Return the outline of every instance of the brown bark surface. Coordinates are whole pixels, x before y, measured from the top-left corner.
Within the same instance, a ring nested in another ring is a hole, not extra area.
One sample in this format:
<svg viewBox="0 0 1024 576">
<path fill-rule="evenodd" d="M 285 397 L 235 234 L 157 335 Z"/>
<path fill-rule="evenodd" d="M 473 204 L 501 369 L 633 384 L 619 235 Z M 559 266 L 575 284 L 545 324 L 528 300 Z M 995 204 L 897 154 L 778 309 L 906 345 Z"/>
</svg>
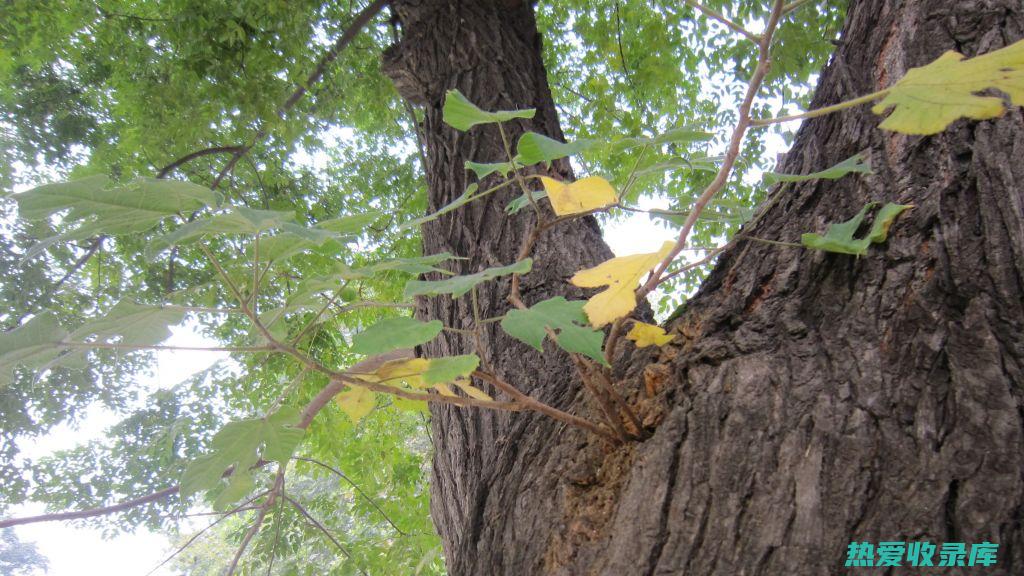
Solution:
<svg viewBox="0 0 1024 576">
<path fill-rule="evenodd" d="M 994 122 L 958 122 L 936 137 L 912 137 L 879 131 L 879 119 L 864 107 L 806 122 L 780 170 L 793 173 L 821 170 L 863 150 L 870 156 L 875 174 L 781 186 L 746 231 L 759 237 L 790 241 L 852 216 L 869 200 L 915 205 L 895 222 L 888 242 L 861 258 L 743 242 L 723 256 L 715 271 L 672 328 L 676 341 L 657 352 L 620 350 L 616 365 L 621 387 L 654 430 L 651 439 L 615 448 L 543 417 L 442 409 L 434 413 L 435 460 L 432 508 L 452 574 L 840 574 L 850 540 L 1000 542 L 998 574 L 1024 574 L 1024 183 L 1024 114 L 1015 108 Z M 466 183 L 462 161 L 501 159 L 499 135 L 492 127 L 460 134 L 440 123 L 444 89 L 457 87 L 485 109 L 538 107 L 534 130 L 560 136 L 539 56 L 539 43 L 529 7 L 513 2 L 436 1 L 399 3 L 405 38 L 386 61 L 403 94 L 425 105 L 431 209 L 458 197 Z M 1019 0 L 852 1 L 841 42 L 817 89 L 816 108 L 889 86 L 911 67 L 924 65 L 951 48 L 971 57 L 1024 38 L 1024 7 Z M 500 211 L 512 193 L 461 210 L 424 228 L 425 254 L 447 250 L 465 257 L 460 273 L 511 262 L 532 216 L 508 218 Z M 585 415 L 593 413 L 562 355 L 534 353 L 491 329 L 484 354 L 510 381 L 556 405 Z M 563 279 L 609 255 L 592 220 L 552 231 L 539 248 L 537 271 L 526 277 L 528 304 L 560 293 L 577 297 Z M 469 323 L 469 303 L 434 300 L 422 303 L 418 314 L 458 326 Z M 507 282 L 480 293 L 485 317 L 504 311 Z M 451 335 L 428 355 L 466 352 L 469 343 Z"/>
</svg>

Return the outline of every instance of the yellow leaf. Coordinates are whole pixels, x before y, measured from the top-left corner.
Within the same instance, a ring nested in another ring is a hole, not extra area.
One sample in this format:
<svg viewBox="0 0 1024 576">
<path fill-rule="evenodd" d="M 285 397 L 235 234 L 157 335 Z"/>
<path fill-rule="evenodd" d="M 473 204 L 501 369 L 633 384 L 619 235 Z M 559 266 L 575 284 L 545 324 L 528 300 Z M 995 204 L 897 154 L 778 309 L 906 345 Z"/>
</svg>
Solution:
<svg viewBox="0 0 1024 576">
<path fill-rule="evenodd" d="M 661 328 L 657 326 L 640 322 L 636 322 L 628 334 L 627 338 L 634 341 L 639 348 L 655 345 L 656 346 L 662 346 L 672 341 L 674 336 L 669 335 Z"/>
<path fill-rule="evenodd" d="M 480 400 L 489 401 L 493 400 L 490 396 L 481 390 L 471 385 L 470 380 L 460 380 L 462 379 L 454 381 L 454 384 L 464 391 L 471 397 Z"/>
<path fill-rule="evenodd" d="M 359 375 L 355 377 L 371 382 L 377 382 L 390 385 L 397 385 L 404 383 L 415 388 L 423 388 L 422 375 L 429 366 L 430 360 L 422 358 L 413 358 L 388 362 L 382 365 L 372 374 Z"/>
<path fill-rule="evenodd" d="M 955 120 L 964 117 L 981 120 L 997 117 L 1004 112 L 1003 98 L 995 96 L 980 96 L 975 93 L 991 88 L 997 89 L 1007 94 L 1014 105 L 1024 105 L 1024 41 L 1019 41 L 1002 49 L 966 60 L 957 52 L 949 51 L 928 65 L 912 69 L 890 89 L 885 98 L 871 109 L 874 113 L 881 114 L 893 106 L 893 112 L 880 126 L 886 129 L 908 134 L 926 135 L 940 132 Z"/>
<path fill-rule="evenodd" d="M 595 176 L 584 178 L 568 184 L 542 175 L 541 179 L 556 215 L 561 216 L 581 213 L 615 204 L 618 200 L 614 189 L 608 181 L 603 178 Z"/>
<path fill-rule="evenodd" d="M 364 388 L 350 386 L 335 397 L 335 401 L 338 405 L 349 417 L 354 423 L 358 422 L 364 417 L 372 411 L 375 406 L 375 397 L 373 392 Z"/>
<path fill-rule="evenodd" d="M 627 315 L 637 306 L 634 291 L 640 280 L 671 252 L 675 242 L 667 241 L 657 253 L 634 255 L 610 259 L 595 267 L 575 273 L 570 282 L 578 287 L 589 288 L 608 286 L 608 288 L 589 299 L 584 309 L 593 327 L 598 328 Z"/>
<path fill-rule="evenodd" d="M 436 390 L 443 396 L 447 396 L 452 397 L 456 396 L 456 395 L 449 385 L 444 383 L 436 384 L 432 387 Z"/>
</svg>

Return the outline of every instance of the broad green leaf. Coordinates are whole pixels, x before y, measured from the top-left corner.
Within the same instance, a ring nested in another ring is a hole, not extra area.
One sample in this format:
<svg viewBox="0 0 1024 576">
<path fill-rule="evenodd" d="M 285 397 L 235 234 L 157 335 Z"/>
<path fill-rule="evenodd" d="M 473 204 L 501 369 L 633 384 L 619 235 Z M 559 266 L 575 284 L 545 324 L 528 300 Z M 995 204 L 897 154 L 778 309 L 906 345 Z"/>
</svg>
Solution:
<svg viewBox="0 0 1024 576">
<path fill-rule="evenodd" d="M 59 325 L 56 315 L 50 312 L 43 312 L 16 329 L 6 332 L 0 332 L 0 391 L 12 383 L 15 369 L 20 366 L 28 369 L 37 370 L 43 367 L 60 356 L 63 351 L 57 344 L 65 339 L 68 333 Z"/>
<path fill-rule="evenodd" d="M 563 297 L 559 296 L 538 303 L 526 310 L 510 310 L 500 324 L 505 332 L 537 349 L 542 351 L 542 343 L 549 328 L 557 333 L 557 344 L 568 352 L 583 354 L 603 364 L 605 360 L 602 351 L 604 336 L 603 332 L 591 329 L 584 311 L 585 301 L 568 301 Z"/>
<path fill-rule="evenodd" d="M 824 179 L 833 180 L 838 179 L 850 173 L 859 173 L 872 174 L 872 168 L 863 154 L 859 153 L 831 167 L 824 170 L 804 175 L 773 173 L 766 173 L 762 179 L 766 184 L 771 185 L 781 182 L 799 182 L 817 179 Z"/>
<path fill-rule="evenodd" d="M 433 221 L 442 215 L 452 211 L 470 202 L 475 199 L 475 195 L 478 189 L 478 185 L 474 183 L 469 185 L 462 195 L 443 207 L 431 214 L 404 223 L 399 226 L 399 230 L 417 227 L 427 222 Z"/>
<path fill-rule="evenodd" d="M 530 202 L 526 195 L 522 194 L 508 203 L 505 208 L 505 210 L 509 215 L 514 214 L 526 207 L 530 206 Z M 543 190 L 539 190 L 537 191 L 531 191 L 531 195 L 535 201 L 539 201 L 539 200 L 547 197 L 547 192 Z"/>
<path fill-rule="evenodd" d="M 228 423 L 211 440 L 210 453 L 193 460 L 182 475 L 180 493 L 183 500 L 195 493 L 214 489 L 219 485 L 226 472 L 231 469 L 228 481 L 229 496 L 234 496 L 245 483 L 244 476 L 250 475 L 250 470 L 261 459 L 283 462 L 290 458 L 305 432 L 296 426 L 300 419 L 300 412 L 292 407 L 284 407 L 265 418 L 247 419 Z M 222 506 L 229 504 L 246 494 L 242 493 L 231 499 L 218 500 Z M 242 474 L 243 478 L 233 489 L 234 475 Z"/>
<path fill-rule="evenodd" d="M 386 260 L 355 269 L 339 266 L 339 276 L 348 279 L 368 278 L 383 272 L 396 271 L 412 274 L 421 274 L 435 272 L 450 275 L 451 272 L 436 267 L 436 265 L 453 259 L 459 259 L 447 252 L 418 257 L 398 258 Z"/>
<path fill-rule="evenodd" d="M 541 180 L 556 215 L 562 216 L 582 213 L 612 205 L 618 202 L 615 190 L 608 181 L 603 178 L 596 176 L 587 177 L 571 183 L 565 183 L 542 175 Z"/>
<path fill-rule="evenodd" d="M 214 511 L 223 511 L 228 509 L 231 504 L 240 500 L 250 493 L 255 487 L 255 481 L 251 472 L 247 470 L 241 470 L 231 475 L 226 486 L 218 495 L 213 504 Z"/>
<path fill-rule="evenodd" d="M 91 341 L 100 342 L 110 342 L 116 339 L 122 343 L 144 345 L 155 345 L 165 340 L 171 336 L 170 326 L 180 324 L 187 313 L 179 308 L 145 305 L 139 304 L 126 300 L 121 300 L 102 317 L 88 322 L 73 332 L 69 338 L 73 341 L 83 341 L 92 337 Z"/>
<path fill-rule="evenodd" d="M 163 251 L 176 245 L 184 245 L 195 241 L 206 235 L 250 235 L 281 227 L 295 219 L 295 212 L 272 211 L 253 209 L 242 206 L 231 206 L 226 212 L 204 217 L 185 224 L 170 232 L 152 239 L 146 249 L 147 257 L 151 259 Z"/>
<path fill-rule="evenodd" d="M 316 228 L 333 232 L 340 234 L 354 234 L 361 233 L 375 222 L 382 216 L 382 212 L 372 211 L 359 214 L 355 214 L 319 222 L 315 226 Z"/>
<path fill-rule="evenodd" d="M 111 181 L 106 176 L 93 176 L 68 182 L 44 185 L 13 196 L 18 201 L 20 217 L 32 220 L 41 219 L 64 210 L 69 210 L 64 219 L 71 222 L 95 216 L 109 227 L 108 233 L 133 232 L 143 230 L 141 222 L 154 223 L 169 215 L 187 213 L 205 207 L 218 205 L 220 196 L 210 189 L 186 182 L 143 178 L 125 185 L 111 186 Z"/>
<path fill-rule="evenodd" d="M 892 112 L 879 126 L 883 128 L 907 134 L 926 135 L 938 133 L 956 120 L 963 117 L 979 120 L 994 118 L 1002 114 L 1006 106 L 1000 96 L 983 96 L 976 94 L 988 89 L 996 89 L 1006 94 L 1013 105 L 1024 105 L 1024 41 L 1019 41 L 1002 49 L 966 60 L 963 55 L 950 50 L 928 65 L 912 69 L 889 89 L 884 99 L 872 108 L 873 113 L 883 114 L 892 107 Z"/>
<path fill-rule="evenodd" d="M 473 126 L 479 124 L 505 122 L 516 118 L 527 119 L 534 118 L 535 110 L 531 109 L 512 111 L 485 112 L 472 103 L 462 94 L 457 90 L 449 90 L 446 95 L 443 111 L 444 122 L 456 129 L 462 131 L 467 131 Z"/>
<path fill-rule="evenodd" d="M 487 269 L 477 273 L 463 276 L 456 276 L 442 280 L 430 281 L 412 280 L 407 283 L 405 289 L 405 297 L 409 298 L 421 295 L 431 296 L 445 294 L 450 294 L 456 298 L 468 293 L 474 286 L 501 276 L 513 274 L 526 274 L 532 269 L 532 259 L 527 258 L 510 265 Z"/>
<path fill-rule="evenodd" d="M 634 341 L 637 348 L 641 348 L 649 346 L 662 346 L 672 341 L 674 336 L 668 334 L 661 327 L 637 321 L 626 336 L 630 340 Z"/>
<path fill-rule="evenodd" d="M 872 243 L 882 243 L 887 239 L 888 231 L 895 218 L 902 212 L 912 206 L 887 203 L 876 216 L 871 229 L 865 237 L 860 239 L 854 238 L 855 233 L 870 210 L 879 204 L 872 202 L 865 205 L 856 216 L 845 222 L 831 224 L 824 236 L 814 233 L 806 233 L 801 236 L 801 243 L 806 247 L 819 250 L 860 256 L 866 254 L 868 246 Z"/>
<path fill-rule="evenodd" d="M 564 143 L 535 132 L 526 132 L 520 138 L 517 145 L 517 162 L 527 166 L 543 162 L 549 163 L 553 160 L 580 153 L 594 146 L 595 142 L 591 140 L 580 140 L 569 143 Z"/>
<path fill-rule="evenodd" d="M 451 382 L 468 376 L 479 366 L 480 360 L 476 354 L 470 354 L 447 357 L 433 358 L 429 359 L 429 364 L 422 376 L 423 383 L 428 385 Z"/>
<path fill-rule="evenodd" d="M 592 326 L 598 328 L 627 315 L 637 306 L 634 292 L 643 277 L 668 256 L 674 246 L 674 242 L 666 241 L 658 252 L 613 258 L 595 267 L 578 272 L 570 279 L 571 283 L 579 287 L 592 288 L 607 286 L 607 289 L 590 298 L 584 308 Z"/>
<path fill-rule="evenodd" d="M 478 180 L 482 180 L 488 176 L 495 173 L 499 173 L 506 178 L 513 169 L 511 162 L 486 163 L 479 163 L 471 161 L 465 161 L 465 168 L 473 171 Z"/>
<path fill-rule="evenodd" d="M 374 409 L 376 403 L 375 394 L 366 388 L 350 386 L 335 397 L 335 401 L 345 414 L 355 423 L 357 423 Z"/>
<path fill-rule="evenodd" d="M 428 322 L 423 322 L 407 317 L 383 319 L 365 330 L 353 336 L 351 350 L 356 353 L 367 355 L 381 354 L 396 349 L 413 347 L 430 341 L 441 332 L 443 325 L 439 319 Z"/>
</svg>

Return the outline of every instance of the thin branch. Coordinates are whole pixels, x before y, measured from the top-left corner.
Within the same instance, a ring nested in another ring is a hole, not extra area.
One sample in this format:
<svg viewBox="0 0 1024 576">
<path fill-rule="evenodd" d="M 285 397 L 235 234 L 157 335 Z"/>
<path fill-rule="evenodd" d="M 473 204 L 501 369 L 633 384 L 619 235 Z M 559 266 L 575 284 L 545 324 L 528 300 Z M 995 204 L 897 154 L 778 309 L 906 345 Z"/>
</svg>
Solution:
<svg viewBox="0 0 1024 576">
<path fill-rule="evenodd" d="M 359 486 L 340 470 L 330 465 L 318 460 L 308 457 L 293 457 L 294 460 L 308 462 L 320 466 L 342 478 L 352 486 L 364 499 L 368 501 L 375 510 L 401 535 L 407 536 L 408 534 L 397 526 L 394 522 L 381 507 L 377 504 L 375 500 L 363 491 Z"/>
<path fill-rule="evenodd" d="M 260 508 L 256 518 L 253 523 L 244 535 L 242 540 L 226 571 L 225 576 L 232 576 L 236 569 L 239 561 L 253 538 L 258 532 L 269 510 L 275 502 L 277 497 L 282 494 L 282 488 L 284 480 L 285 467 L 283 465 L 277 472 L 274 485 L 267 498 Z"/>
<path fill-rule="evenodd" d="M 145 575 L 150 576 L 185 550 L 205 533 L 232 515 L 253 509 L 249 504 L 261 497 L 266 495 L 269 491 L 264 491 L 248 499 L 244 502 L 233 509 L 226 512 L 214 513 L 220 517 L 206 526 L 192 536 L 159 564 Z"/>
<path fill-rule="evenodd" d="M 336 546 L 347 558 L 351 560 L 352 556 L 346 548 L 329 532 L 325 526 L 317 520 L 298 502 L 286 494 L 283 496 L 293 507 L 303 515 L 306 520 L 316 528 Z M 359 567 L 360 572 L 366 574 L 363 569 Z"/>
<path fill-rule="evenodd" d="M 86 519 L 126 511 L 139 506 L 158 501 L 178 493 L 180 487 L 176 485 L 153 493 L 117 504 L 113 505 L 72 512 L 64 512 L 17 518 L 11 518 L 0 520 L 0 529 L 14 526 L 53 521 Z"/>
<path fill-rule="evenodd" d="M 773 118 L 761 119 L 755 119 L 750 122 L 750 127 L 760 127 L 797 120 L 815 118 L 860 105 L 872 102 L 887 95 L 891 90 L 891 88 L 886 88 L 860 97 L 835 104 L 793 115 Z"/>
<path fill-rule="evenodd" d="M 684 0 L 686 4 L 698 10 L 707 16 L 715 20 L 724 25 L 728 28 L 742 35 L 749 40 L 757 44 L 761 43 L 761 37 L 747 30 L 739 24 L 731 20 L 722 14 L 712 9 L 708 8 L 693 0 Z"/>
<path fill-rule="evenodd" d="M 87 349 L 104 349 L 138 351 L 142 350 L 165 351 L 189 351 L 243 353 L 256 352 L 266 352 L 274 350 L 270 346 L 224 347 L 183 346 L 171 345 L 145 345 L 99 342 L 57 342 L 56 346 L 68 348 Z"/>
<path fill-rule="evenodd" d="M 160 179 L 164 178 L 172 171 L 196 159 L 215 154 L 228 153 L 237 154 L 246 147 L 237 146 L 222 146 L 210 147 L 187 154 L 165 166 L 158 172 L 156 178 Z"/>
</svg>

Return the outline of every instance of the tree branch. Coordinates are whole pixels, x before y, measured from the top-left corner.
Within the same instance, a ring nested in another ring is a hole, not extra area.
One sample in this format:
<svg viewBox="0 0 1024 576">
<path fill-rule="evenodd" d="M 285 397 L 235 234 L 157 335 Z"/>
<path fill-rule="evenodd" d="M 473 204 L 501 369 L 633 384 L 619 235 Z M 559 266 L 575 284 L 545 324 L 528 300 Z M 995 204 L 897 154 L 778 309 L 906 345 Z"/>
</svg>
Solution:
<svg viewBox="0 0 1024 576">
<path fill-rule="evenodd" d="M 321 461 L 308 457 L 293 457 L 294 460 L 308 462 L 323 467 L 346 481 L 365 499 L 371 504 L 373 508 L 378 511 L 392 527 L 401 535 L 407 536 L 408 534 L 397 526 L 392 520 L 380 507 L 375 500 L 363 491 L 359 486 L 340 470 Z"/>
</svg>

